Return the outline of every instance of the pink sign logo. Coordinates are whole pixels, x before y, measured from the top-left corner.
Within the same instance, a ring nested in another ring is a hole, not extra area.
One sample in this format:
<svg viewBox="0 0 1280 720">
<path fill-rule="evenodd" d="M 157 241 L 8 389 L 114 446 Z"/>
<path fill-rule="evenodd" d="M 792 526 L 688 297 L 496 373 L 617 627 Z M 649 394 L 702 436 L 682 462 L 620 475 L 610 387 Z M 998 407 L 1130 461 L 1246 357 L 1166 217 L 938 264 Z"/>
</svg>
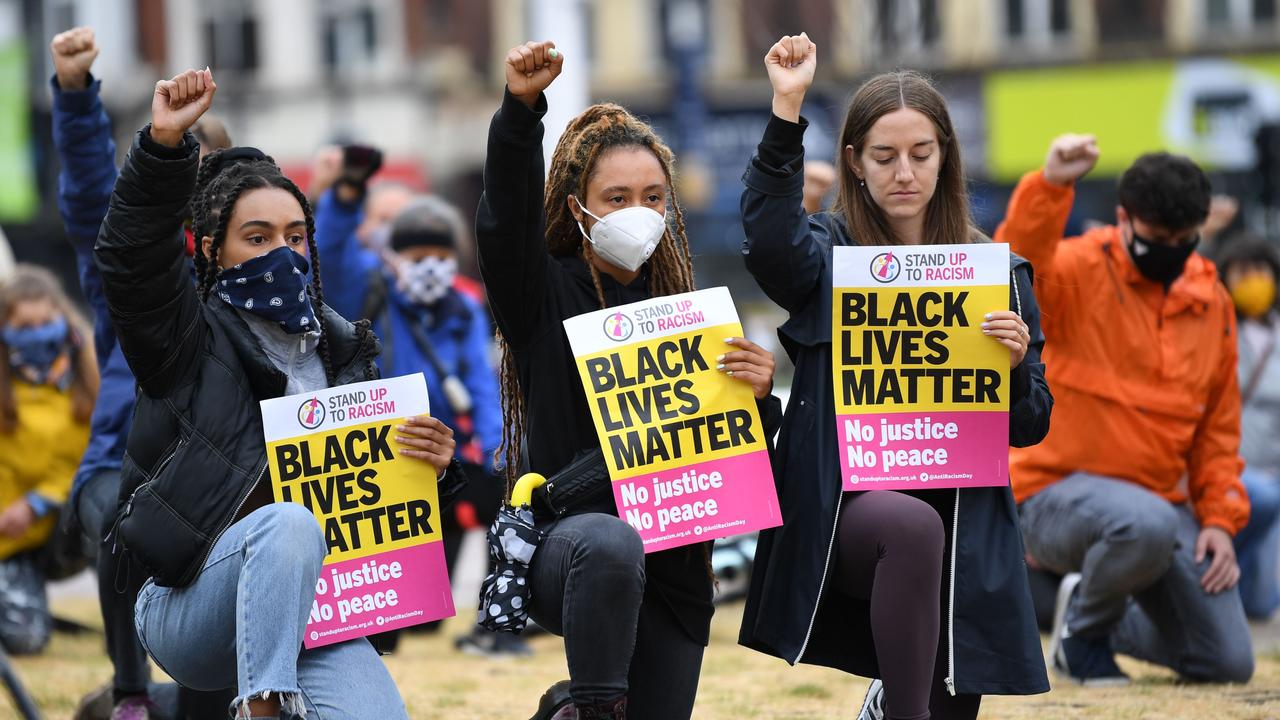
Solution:
<svg viewBox="0 0 1280 720">
<path fill-rule="evenodd" d="M 603 327 L 606 336 L 615 341 L 619 342 L 624 341 L 630 338 L 634 330 L 634 324 L 630 317 L 621 312 L 615 312 L 606 316 Z"/>
<path fill-rule="evenodd" d="M 325 416 L 325 409 L 322 403 L 316 398 L 312 398 L 303 402 L 298 411 L 298 421 L 305 429 L 314 429 L 318 427 L 323 423 Z"/>
<path fill-rule="evenodd" d="M 870 266 L 872 277 L 877 281 L 881 283 L 889 283 L 895 280 L 899 276 L 901 269 L 901 262 L 899 258 L 891 252 L 886 252 L 878 255 L 873 258 Z"/>
</svg>

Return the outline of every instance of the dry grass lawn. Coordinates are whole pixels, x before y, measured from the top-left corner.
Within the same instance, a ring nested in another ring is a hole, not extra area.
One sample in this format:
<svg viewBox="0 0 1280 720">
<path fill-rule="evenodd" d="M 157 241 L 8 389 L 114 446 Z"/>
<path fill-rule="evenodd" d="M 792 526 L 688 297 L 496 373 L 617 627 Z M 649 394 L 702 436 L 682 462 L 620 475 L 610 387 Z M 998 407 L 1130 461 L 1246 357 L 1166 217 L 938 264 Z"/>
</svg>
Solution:
<svg viewBox="0 0 1280 720">
<path fill-rule="evenodd" d="M 411 717 L 427 720 L 523 720 L 529 716 L 543 688 L 567 675 L 559 639 L 545 636 L 534 640 L 537 656 L 524 661 L 490 661 L 454 653 L 450 638 L 463 630 L 464 621 L 455 618 L 442 635 L 410 635 L 388 663 L 407 701 Z M 1027 698 L 990 698 L 984 703 L 982 717 L 1016 720 L 1055 720 L 1059 718 L 1097 718 L 1115 720 L 1157 720 L 1183 718 L 1280 720 L 1280 649 L 1273 647 L 1259 657 L 1257 676 L 1249 686 L 1199 686 L 1178 684 L 1170 673 L 1141 663 L 1121 660 L 1137 682 L 1129 689 L 1087 691 L 1059 683 L 1050 694 Z M 738 647 L 735 642 L 741 605 L 722 608 L 715 618 L 712 643 L 706 657 L 695 718 L 703 720 L 851 718 L 865 691 L 866 681 L 826 669 L 807 667 L 791 668 L 781 661 Z M 14 662 L 48 719 L 69 718 L 79 697 L 104 682 L 111 669 L 101 650 L 101 636 L 70 637 L 58 634 L 46 654 Z M 57 603 L 58 613 L 97 625 L 96 608 L 89 599 Z M 0 717 L 15 716 L 6 699 L 0 699 Z"/>
</svg>

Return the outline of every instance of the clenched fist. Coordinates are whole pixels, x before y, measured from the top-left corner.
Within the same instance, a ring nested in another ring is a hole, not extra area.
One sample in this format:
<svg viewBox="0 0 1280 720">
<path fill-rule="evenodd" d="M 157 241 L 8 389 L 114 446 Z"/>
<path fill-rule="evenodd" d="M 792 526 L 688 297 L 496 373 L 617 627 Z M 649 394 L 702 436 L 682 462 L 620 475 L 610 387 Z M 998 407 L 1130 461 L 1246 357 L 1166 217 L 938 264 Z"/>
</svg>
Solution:
<svg viewBox="0 0 1280 720">
<path fill-rule="evenodd" d="M 56 76 L 59 87 L 65 91 L 80 91 L 87 88 L 90 68 L 100 51 L 95 40 L 94 31 L 88 27 L 77 27 L 56 35 L 51 42 L 50 47 Z"/>
<path fill-rule="evenodd" d="M 800 35 L 783 37 L 769 49 L 764 60 L 773 92 L 773 112 L 778 118 L 798 123 L 803 97 L 813 82 L 817 60 L 817 47 L 803 31 Z"/>
<path fill-rule="evenodd" d="M 1046 180 L 1054 184 L 1066 186 L 1081 178 L 1096 166 L 1099 156 L 1099 152 L 1095 136 L 1089 135 L 1066 134 L 1055 138 L 1052 142 L 1047 156 L 1043 173 Z"/>
<path fill-rule="evenodd" d="M 184 133 L 209 109 L 217 86 L 213 81 L 210 69 L 188 70 L 168 80 L 157 81 L 152 102 L 152 120 L 151 137 L 165 146 L 176 147 L 180 144 Z"/>
<path fill-rule="evenodd" d="M 553 41 L 536 42 L 531 41 L 511 49 L 507 54 L 505 62 L 506 85 L 511 93 L 529 107 L 533 107 L 539 96 L 561 73 L 564 60 L 564 55 L 557 50 Z"/>
</svg>

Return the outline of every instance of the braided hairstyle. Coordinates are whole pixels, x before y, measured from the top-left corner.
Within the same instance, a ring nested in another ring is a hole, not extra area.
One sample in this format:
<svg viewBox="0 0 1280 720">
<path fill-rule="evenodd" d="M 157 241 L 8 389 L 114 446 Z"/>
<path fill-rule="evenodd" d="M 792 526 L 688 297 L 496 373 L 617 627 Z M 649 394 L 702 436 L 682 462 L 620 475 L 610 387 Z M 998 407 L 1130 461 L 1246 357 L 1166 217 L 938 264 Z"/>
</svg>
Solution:
<svg viewBox="0 0 1280 720">
<path fill-rule="evenodd" d="M 242 194 L 256 189 L 275 188 L 287 191 L 297 200 L 305 215 L 307 244 L 311 272 L 308 293 L 319 317 L 323 298 L 319 255 L 315 240 L 315 223 L 311 206 L 305 194 L 285 175 L 271 157 L 245 152 L 238 148 L 211 151 L 200 163 L 192 206 L 192 229 L 198 245 L 194 254 L 198 294 L 206 301 L 215 284 L 220 270 L 217 260 L 220 249 L 226 238 L 229 221 L 235 204 Z M 335 372 L 329 349 L 328 336 L 324 322 L 319 322 L 320 336 L 316 351 L 322 360 L 328 384 L 335 384 Z M 373 338 L 367 321 L 355 322 L 356 332 L 362 346 Z M 366 379 L 374 379 L 377 373 L 371 361 L 365 367 Z M 203 250 L 202 240 L 205 236 L 212 239 L 207 256 Z"/>
<path fill-rule="evenodd" d="M 587 184 L 600 157 L 614 149 L 635 147 L 649 149 L 661 164 L 668 187 L 669 216 L 674 218 L 674 228 L 669 223 L 662 240 L 648 261 L 650 295 L 656 297 L 694 290 L 694 278 L 685 220 L 674 187 L 674 154 L 652 128 L 619 105 L 606 103 L 591 106 L 571 121 L 559 141 L 552 157 L 544 193 L 545 235 L 549 254 L 560 257 L 579 255 L 587 265 L 597 291 L 600 308 L 607 306 L 590 244 L 585 242 L 575 219 L 568 206 L 568 196 L 586 197 Z M 514 357 L 509 346 L 499 334 L 502 353 L 500 377 L 503 415 L 503 438 L 494 460 L 505 465 L 509 493 L 518 472 L 522 452 L 525 412 Z"/>
</svg>

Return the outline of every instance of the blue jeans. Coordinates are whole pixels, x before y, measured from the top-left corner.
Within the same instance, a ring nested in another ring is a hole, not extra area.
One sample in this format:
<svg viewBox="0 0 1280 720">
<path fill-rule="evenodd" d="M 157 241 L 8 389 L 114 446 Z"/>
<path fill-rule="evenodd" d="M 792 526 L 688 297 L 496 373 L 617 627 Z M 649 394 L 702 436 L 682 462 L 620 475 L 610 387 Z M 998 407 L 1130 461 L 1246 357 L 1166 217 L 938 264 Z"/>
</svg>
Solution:
<svg viewBox="0 0 1280 720">
<path fill-rule="evenodd" d="M 1270 617 L 1280 605 L 1280 523 L 1275 522 L 1280 515 L 1280 478 L 1269 473 L 1248 469 L 1241 475 L 1250 499 L 1251 511 L 1249 523 L 1236 537 L 1235 545 L 1241 570 L 1240 591 L 1246 614 L 1251 618 L 1264 620 Z"/>
<path fill-rule="evenodd" d="M 370 642 L 360 639 L 303 651 L 303 634 L 314 596 L 315 586 L 326 551 L 321 531 L 313 515 L 300 504 L 276 503 L 259 509 L 232 525 L 216 543 L 195 582 L 183 588 L 159 587 L 149 580 L 139 594 L 134 618 L 139 638 L 156 664 L 182 685 L 200 690 L 236 686 L 238 694 L 230 710 L 248 716 L 247 701 L 252 698 L 279 697 L 284 714 L 304 715 L 308 720 L 407 718 L 406 708 L 391 677 Z"/>
</svg>

